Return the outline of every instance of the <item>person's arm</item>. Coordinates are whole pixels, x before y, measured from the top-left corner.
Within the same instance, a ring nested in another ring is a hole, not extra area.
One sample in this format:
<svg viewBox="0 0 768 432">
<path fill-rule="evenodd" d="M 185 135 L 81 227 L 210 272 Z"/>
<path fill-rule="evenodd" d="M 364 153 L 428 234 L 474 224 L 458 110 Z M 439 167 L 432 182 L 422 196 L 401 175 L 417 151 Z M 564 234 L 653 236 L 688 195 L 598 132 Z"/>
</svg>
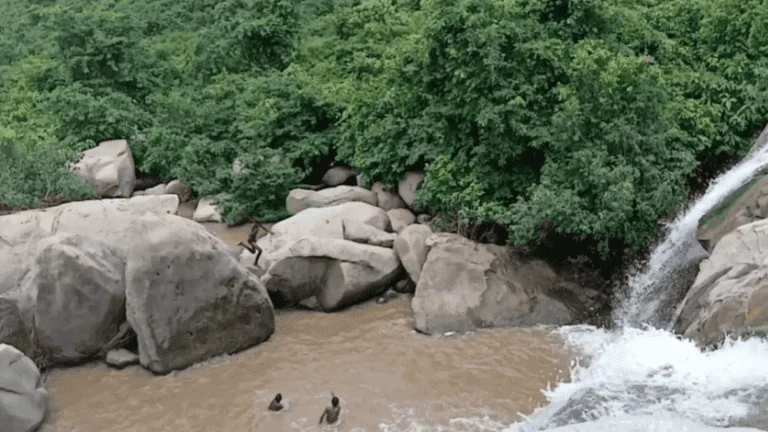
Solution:
<svg viewBox="0 0 768 432">
<path fill-rule="evenodd" d="M 325 417 L 328 411 L 327 407 L 323 412 L 320 419 L 318 424 L 322 424 L 323 420 Z"/>
</svg>

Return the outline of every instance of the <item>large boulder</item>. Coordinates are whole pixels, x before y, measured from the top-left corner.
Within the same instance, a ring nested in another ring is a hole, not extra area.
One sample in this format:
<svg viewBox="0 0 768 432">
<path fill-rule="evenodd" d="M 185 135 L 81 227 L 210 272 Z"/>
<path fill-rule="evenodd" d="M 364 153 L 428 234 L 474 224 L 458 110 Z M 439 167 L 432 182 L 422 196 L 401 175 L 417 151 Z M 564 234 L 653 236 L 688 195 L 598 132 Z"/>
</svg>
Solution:
<svg viewBox="0 0 768 432">
<path fill-rule="evenodd" d="M 283 301 L 290 303 L 296 303 L 315 298 L 318 308 L 330 312 L 376 296 L 384 291 L 397 280 L 401 267 L 394 250 L 338 239 L 332 239 L 307 236 L 302 238 L 280 251 L 278 256 L 273 257 L 273 262 L 263 280 L 268 290 Z"/>
<path fill-rule="evenodd" d="M 215 198 L 209 196 L 201 199 L 198 204 L 193 214 L 192 219 L 196 222 L 214 222 L 219 223 L 223 222 L 223 218 L 217 207 L 213 202 Z"/>
<path fill-rule="evenodd" d="M 720 343 L 726 334 L 738 337 L 752 331 L 768 331 L 768 220 L 762 220 L 740 227 L 721 239 L 715 247 L 710 257 L 700 263 L 700 270 L 691 288 L 677 310 L 675 318 L 675 330 L 682 335 L 695 341 L 704 347 Z"/>
<path fill-rule="evenodd" d="M 342 222 L 344 239 L 360 243 L 383 247 L 392 248 L 397 235 L 393 234 L 364 223 L 355 220 L 345 219 Z"/>
<path fill-rule="evenodd" d="M 358 174 L 356 171 L 350 168 L 342 166 L 338 166 L 329 169 L 322 178 L 321 183 L 328 186 L 337 186 L 342 185 L 346 183 L 352 178 L 357 176 Z"/>
<path fill-rule="evenodd" d="M 0 295 L 0 342 L 12 344 L 29 356 L 44 355 L 46 360 L 58 364 L 74 364 L 93 358 L 118 334 L 121 324 L 125 322 L 125 287 L 124 280 L 125 256 L 115 248 L 82 235 L 63 233 L 44 238 L 28 249 L 27 259 L 20 264 L 24 274 L 16 286 Z"/>
<path fill-rule="evenodd" d="M 416 192 L 423 182 L 425 178 L 424 172 L 407 172 L 398 184 L 398 194 L 402 199 L 410 208 L 415 209 L 415 202 Z"/>
<path fill-rule="evenodd" d="M 57 233 L 80 234 L 99 241 L 122 248 L 130 247 L 135 240 L 125 232 L 135 219 L 146 213 L 163 214 L 175 214 L 178 210 L 179 202 L 178 197 L 170 195 L 136 197 L 127 199 L 93 200 L 69 203 L 50 208 L 20 212 L 0 217 L 0 260 L 3 264 L 0 268 L 0 294 L 18 287 L 22 279 L 29 271 L 28 263 L 36 257 L 36 247 L 39 240 Z"/>
<path fill-rule="evenodd" d="M 99 145 L 82 153 L 81 159 L 74 166 L 74 170 L 79 176 L 93 185 L 100 197 L 131 197 L 136 183 L 135 168 L 135 162 L 126 140 L 112 140 L 99 143 Z"/>
<path fill-rule="evenodd" d="M 6 344 L 0 344 L 0 424 L 3 432 L 31 432 L 36 431 L 45 419 L 50 398 L 42 383 L 40 372 L 34 363 L 21 352 L 14 347 Z"/>
<path fill-rule="evenodd" d="M 549 265 L 541 261 L 524 258 L 510 249 L 493 245 L 478 244 L 455 234 L 438 233 L 429 237 L 425 243 L 430 249 L 420 275 L 412 305 L 417 330 L 430 334 L 471 331 L 478 328 L 505 326 L 562 325 L 573 323 L 586 316 L 595 305 L 586 304 L 585 298 L 600 298 L 594 291 L 564 282 Z"/>
<path fill-rule="evenodd" d="M 217 355 L 233 353 L 266 341 L 275 330 L 273 306 L 262 283 L 227 252 L 228 246 L 201 225 L 177 216 L 160 216 L 148 214 L 134 221 L 131 232 L 141 240 L 127 252 L 126 278 L 127 318 L 137 335 L 141 364 L 158 374 L 184 368 Z"/>
<path fill-rule="evenodd" d="M 405 203 L 399 195 L 393 189 L 381 182 L 376 182 L 371 187 L 371 191 L 376 194 L 377 198 L 378 206 L 387 211 L 389 210 L 406 207 Z"/>
<path fill-rule="evenodd" d="M 422 268 L 427 259 L 429 248 L 426 243 L 427 239 L 434 233 L 428 225 L 410 225 L 398 235 L 394 243 L 394 249 L 403 266 L 413 282 L 418 283 Z"/>
<path fill-rule="evenodd" d="M 311 208 L 317 208 L 333 206 L 349 202 L 361 202 L 376 206 L 377 202 L 376 194 L 369 190 L 356 186 L 345 186 L 344 185 L 317 191 L 304 189 L 295 189 L 291 191 L 286 199 L 286 206 L 288 211 L 291 215 L 295 215 L 304 210 Z"/>
</svg>

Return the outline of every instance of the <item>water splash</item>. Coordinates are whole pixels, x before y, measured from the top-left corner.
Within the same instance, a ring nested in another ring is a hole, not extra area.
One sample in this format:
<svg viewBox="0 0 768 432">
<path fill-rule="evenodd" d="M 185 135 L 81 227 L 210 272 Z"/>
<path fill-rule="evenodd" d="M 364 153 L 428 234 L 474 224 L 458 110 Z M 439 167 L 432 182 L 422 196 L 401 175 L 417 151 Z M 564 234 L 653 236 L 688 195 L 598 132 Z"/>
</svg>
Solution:
<svg viewBox="0 0 768 432">
<path fill-rule="evenodd" d="M 626 291 L 615 308 L 613 316 L 617 330 L 609 331 L 588 326 L 565 327 L 560 330 L 569 342 L 582 352 L 586 364 L 573 364 L 570 382 L 560 384 L 553 390 L 544 391 L 550 403 L 525 421 L 511 426 L 505 432 L 526 432 L 557 428 L 551 431 L 601 431 L 628 430 L 622 425 L 636 423 L 635 430 L 701 430 L 734 425 L 768 428 L 768 341 L 753 339 L 727 342 L 717 351 L 703 352 L 691 341 L 679 338 L 669 331 L 674 306 L 689 287 L 698 272 L 698 263 L 708 255 L 695 238 L 700 219 L 768 166 L 768 145 L 751 152 L 744 160 L 712 182 L 704 194 L 666 226 L 664 239 L 652 252 L 648 261 L 628 278 Z"/>
<path fill-rule="evenodd" d="M 768 356 L 768 342 L 757 339 L 729 341 L 722 349 L 703 353 L 692 341 L 681 339 L 665 330 L 655 329 L 642 330 L 631 328 L 620 331 L 608 331 L 589 326 L 564 327 L 560 331 L 569 343 L 578 348 L 588 361 L 588 365 L 574 365 L 571 382 L 559 384 L 554 390 L 545 391 L 550 404 L 530 420 L 507 428 L 506 432 L 529 432 L 607 419 L 618 419 L 632 417 L 667 417 L 662 426 L 692 424 L 722 427 L 737 423 L 746 426 L 762 425 L 768 410 L 768 366 L 765 361 Z M 595 431 L 601 428 L 589 426 L 578 430 Z"/>
<path fill-rule="evenodd" d="M 761 171 L 768 167 L 768 145 L 752 153 L 733 168 L 717 178 L 710 184 L 706 192 L 685 211 L 667 225 L 665 238 L 653 251 L 645 265 L 629 277 L 627 294 L 619 299 L 619 303 L 614 310 L 614 322 L 621 328 L 631 327 L 638 328 L 644 325 L 667 328 L 669 324 L 671 307 L 679 297 L 682 290 L 687 290 L 698 269 L 698 264 L 707 254 L 695 238 L 700 219 L 734 192 L 748 183 Z"/>
</svg>

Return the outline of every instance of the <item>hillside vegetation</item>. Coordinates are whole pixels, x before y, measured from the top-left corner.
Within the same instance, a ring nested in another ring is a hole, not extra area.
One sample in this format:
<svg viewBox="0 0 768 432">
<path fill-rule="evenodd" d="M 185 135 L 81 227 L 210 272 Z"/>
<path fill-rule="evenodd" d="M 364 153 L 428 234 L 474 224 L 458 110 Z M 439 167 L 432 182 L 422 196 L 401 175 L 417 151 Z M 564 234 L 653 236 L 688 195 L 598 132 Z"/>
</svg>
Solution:
<svg viewBox="0 0 768 432">
<path fill-rule="evenodd" d="M 8 207 L 37 206 L 54 196 L 76 199 L 92 197 L 94 191 L 69 172 L 66 162 L 103 139 L 128 138 L 140 169 L 168 179 L 181 178 L 200 195 L 229 193 L 221 205 L 229 221 L 249 215 L 277 218 L 283 211 L 286 193 L 336 157 L 362 172 L 367 180 L 394 184 L 407 169 L 424 169 L 428 176 L 418 198 L 423 207 L 448 219 L 496 222 L 508 228 L 512 242 L 523 245 L 540 238 L 542 227 L 595 245 L 602 252 L 641 247 L 657 232 L 657 222 L 686 200 L 691 188 L 732 157 L 743 154 L 768 118 L 768 2 L 759 0 L 5 0 L 0 5 L 0 203 Z M 243 164 L 240 176 L 231 171 L 235 158 Z"/>
</svg>

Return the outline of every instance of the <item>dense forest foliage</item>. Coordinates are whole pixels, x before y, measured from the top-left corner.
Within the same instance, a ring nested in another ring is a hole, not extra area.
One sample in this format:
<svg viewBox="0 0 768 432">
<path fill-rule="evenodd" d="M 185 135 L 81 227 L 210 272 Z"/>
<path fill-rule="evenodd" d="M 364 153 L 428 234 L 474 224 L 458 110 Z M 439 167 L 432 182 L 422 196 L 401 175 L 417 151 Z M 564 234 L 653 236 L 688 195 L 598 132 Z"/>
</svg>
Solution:
<svg viewBox="0 0 768 432">
<path fill-rule="evenodd" d="M 768 2 L 762 0 L 13 0 L 0 1 L 0 201 L 8 207 L 40 206 L 51 195 L 75 199 L 93 197 L 93 190 L 68 171 L 67 161 L 104 139 L 128 138 L 140 169 L 168 179 L 181 178 L 200 195 L 228 193 L 221 206 L 230 221 L 246 216 L 277 217 L 284 211 L 286 193 L 335 158 L 359 170 L 367 180 L 394 184 L 407 169 L 423 169 L 428 176 L 417 198 L 423 207 L 448 219 L 497 222 L 508 228 L 512 242 L 523 245 L 540 238 L 543 227 L 599 246 L 603 252 L 644 245 L 656 233 L 658 220 L 676 209 L 700 181 L 725 161 L 745 153 L 768 117 Z M 235 158 L 244 166 L 239 175 L 231 170 Z"/>
</svg>

